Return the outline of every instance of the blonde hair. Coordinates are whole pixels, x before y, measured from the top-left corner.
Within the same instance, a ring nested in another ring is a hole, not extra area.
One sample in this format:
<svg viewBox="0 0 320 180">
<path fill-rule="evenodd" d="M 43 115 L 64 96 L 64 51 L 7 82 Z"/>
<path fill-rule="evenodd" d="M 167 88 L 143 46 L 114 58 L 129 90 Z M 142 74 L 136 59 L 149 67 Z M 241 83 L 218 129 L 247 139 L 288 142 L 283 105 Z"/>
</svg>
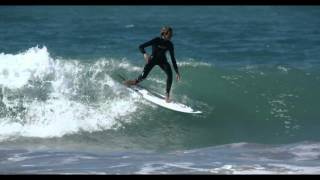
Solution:
<svg viewBox="0 0 320 180">
<path fill-rule="evenodd" d="M 162 37 L 163 35 L 169 33 L 167 32 L 172 32 L 172 28 L 169 26 L 166 26 L 162 27 L 160 32 L 161 34 Z"/>
</svg>

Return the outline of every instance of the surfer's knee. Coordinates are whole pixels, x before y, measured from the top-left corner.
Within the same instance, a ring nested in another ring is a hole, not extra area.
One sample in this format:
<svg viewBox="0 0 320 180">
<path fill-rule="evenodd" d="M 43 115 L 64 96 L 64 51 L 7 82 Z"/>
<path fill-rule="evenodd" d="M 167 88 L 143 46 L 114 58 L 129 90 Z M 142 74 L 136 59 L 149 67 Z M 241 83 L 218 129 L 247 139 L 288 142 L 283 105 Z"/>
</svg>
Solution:
<svg viewBox="0 0 320 180">
<path fill-rule="evenodd" d="M 167 84 L 168 82 L 171 86 L 171 84 L 173 80 L 173 78 L 172 73 L 167 73 Z"/>
<path fill-rule="evenodd" d="M 169 73 L 167 77 L 169 81 L 171 81 L 172 83 L 173 78 L 172 73 Z"/>
<path fill-rule="evenodd" d="M 170 66 L 166 68 L 165 71 L 165 72 L 167 76 L 168 80 L 172 80 L 172 75 L 173 77 L 172 71 L 170 67 Z"/>
</svg>

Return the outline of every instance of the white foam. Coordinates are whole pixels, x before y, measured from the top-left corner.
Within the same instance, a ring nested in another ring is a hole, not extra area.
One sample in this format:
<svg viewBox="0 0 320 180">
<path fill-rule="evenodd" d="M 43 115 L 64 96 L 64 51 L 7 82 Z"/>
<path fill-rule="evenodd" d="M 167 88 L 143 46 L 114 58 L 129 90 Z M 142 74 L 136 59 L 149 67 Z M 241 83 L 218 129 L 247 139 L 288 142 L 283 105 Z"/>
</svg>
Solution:
<svg viewBox="0 0 320 180">
<path fill-rule="evenodd" d="M 132 24 L 129 24 L 124 26 L 127 28 L 131 28 L 136 27 Z"/>
<path fill-rule="evenodd" d="M 244 165 L 242 166 L 233 166 L 233 167 L 228 169 L 230 172 L 230 174 L 278 174 L 280 173 L 279 170 L 277 171 L 270 169 L 268 169 L 259 165 Z"/>
<path fill-rule="evenodd" d="M 45 103 L 34 101 L 28 106 L 28 112 L 24 120 L 24 123 L 13 122 L 9 119 L 3 120 L 0 123 L 1 130 L 0 132 L 0 136 L 6 137 L 10 136 L 41 137 L 43 138 L 48 137 L 60 137 L 67 134 L 75 133 L 82 130 L 92 132 L 119 127 L 119 123 L 116 119 L 136 111 L 136 106 L 134 105 L 134 101 L 126 99 L 115 100 L 100 104 L 100 108 L 94 108 L 77 102 L 71 101 L 63 97 L 59 97 L 58 99 L 50 99 Z M 129 123 L 130 119 L 126 118 Z"/>
<path fill-rule="evenodd" d="M 26 84 L 27 84 L 28 80 L 34 78 L 41 77 L 45 74 L 52 70 L 51 68 L 52 64 L 52 60 L 50 57 L 46 47 L 38 48 L 40 47 L 33 47 L 26 51 L 15 55 L 11 54 L 7 54 L 1 53 L 0 56 L 0 85 L 10 88 L 19 88 Z"/>
<path fill-rule="evenodd" d="M 127 62 L 121 62 L 119 65 L 119 67 L 123 68 L 129 71 L 139 72 L 142 71 L 142 67 L 133 66 L 133 65 Z"/>
<path fill-rule="evenodd" d="M 23 161 L 31 158 L 27 157 L 22 157 L 18 155 L 20 154 L 16 154 L 12 157 L 7 158 L 8 161 L 19 162 L 19 161 Z"/>
<path fill-rule="evenodd" d="M 190 67 L 199 67 L 203 66 L 207 67 L 211 67 L 212 65 L 208 63 L 203 62 L 189 61 L 180 61 L 182 62 L 177 62 L 177 64 L 180 68 L 180 66 L 183 67 L 185 66 Z"/>
<path fill-rule="evenodd" d="M 208 169 L 208 172 L 212 173 L 223 174 L 275 174 L 318 174 L 320 171 L 318 166 L 312 167 L 314 166 L 296 166 L 294 165 L 280 164 L 271 163 L 264 166 L 258 164 L 248 165 L 232 165 L 228 164 L 224 165 L 221 167 L 210 169 L 212 170 Z"/>
<path fill-rule="evenodd" d="M 302 161 L 309 160 L 316 160 L 320 158 L 320 144 L 305 144 L 303 145 L 299 145 L 289 149 L 288 151 L 296 156 L 295 159 L 296 160 Z"/>
<path fill-rule="evenodd" d="M 162 80 L 155 78 L 148 78 L 148 80 L 155 82 L 159 84 L 161 84 L 165 85 L 166 83 L 166 82 L 163 78 Z"/>
<path fill-rule="evenodd" d="M 277 66 L 277 69 L 285 73 L 289 73 L 287 72 L 291 69 L 290 68 L 281 66 Z"/>
<path fill-rule="evenodd" d="M 234 143 L 227 145 L 230 146 L 232 148 L 240 148 L 245 146 L 249 144 L 245 142 L 240 142 L 238 143 Z"/>
<path fill-rule="evenodd" d="M 162 170 L 166 168 L 166 166 L 161 164 L 161 165 L 154 167 L 155 164 L 153 163 L 148 163 L 144 165 L 143 165 L 140 170 L 135 173 L 136 174 L 146 174 L 158 173 L 160 172 L 156 172 Z"/>
<path fill-rule="evenodd" d="M 125 60 L 118 62 L 112 59 L 110 60 L 102 59 L 93 64 L 88 67 L 75 60 L 64 60 L 51 58 L 46 47 L 41 48 L 35 47 L 16 55 L 0 53 L 0 84 L 10 89 L 22 88 L 27 84 L 30 79 L 37 78 L 41 80 L 47 75 L 54 76 L 48 82 L 51 86 L 47 100 L 29 99 L 22 104 L 25 109 L 23 120 L 18 117 L 4 117 L 0 119 L 0 141 L 6 140 L 20 136 L 45 138 L 50 137 L 60 137 L 68 134 L 77 133 L 81 131 L 91 132 L 120 127 L 122 122 L 132 122 L 128 115 L 136 111 L 138 107 L 135 102 L 138 100 L 138 96 L 129 96 L 118 98 L 115 95 L 119 93 L 116 84 L 106 72 L 111 69 L 121 67 L 126 64 Z M 77 97 L 77 91 L 81 90 L 81 81 L 86 78 L 88 72 L 94 74 L 89 77 L 91 82 L 98 86 L 102 94 L 104 92 L 103 86 L 108 86 L 111 91 L 110 97 L 106 98 L 101 97 L 94 103 L 84 103 L 71 98 L 74 96 Z M 4 93 L 3 103 L 8 107 L 17 106 L 21 99 L 8 100 Z M 123 118 L 121 122 L 117 119 Z M 108 68 L 111 63 L 112 67 Z M 13 75 L 18 73 L 18 76 Z"/>
<path fill-rule="evenodd" d="M 282 174 L 319 174 L 320 172 L 320 167 L 318 166 L 299 166 L 283 164 L 270 164 L 268 165 L 273 166 L 275 167 L 284 169 L 285 171 L 282 172 Z"/>
</svg>

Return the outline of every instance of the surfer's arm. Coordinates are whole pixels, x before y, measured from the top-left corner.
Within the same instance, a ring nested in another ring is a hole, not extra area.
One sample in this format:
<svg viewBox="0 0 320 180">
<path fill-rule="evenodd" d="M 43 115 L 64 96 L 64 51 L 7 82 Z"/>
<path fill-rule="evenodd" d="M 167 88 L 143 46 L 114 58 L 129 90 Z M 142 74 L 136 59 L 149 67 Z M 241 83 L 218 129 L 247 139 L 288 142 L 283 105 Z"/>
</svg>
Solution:
<svg viewBox="0 0 320 180">
<path fill-rule="evenodd" d="M 139 48 L 140 52 L 143 54 L 145 54 L 146 53 L 145 48 L 155 43 L 159 38 L 157 37 L 153 39 L 140 45 Z"/>
<path fill-rule="evenodd" d="M 174 69 L 177 75 L 178 74 L 179 74 L 178 68 L 176 62 L 176 60 L 174 54 L 174 47 L 172 43 L 169 49 L 169 51 L 171 59 Z"/>
</svg>

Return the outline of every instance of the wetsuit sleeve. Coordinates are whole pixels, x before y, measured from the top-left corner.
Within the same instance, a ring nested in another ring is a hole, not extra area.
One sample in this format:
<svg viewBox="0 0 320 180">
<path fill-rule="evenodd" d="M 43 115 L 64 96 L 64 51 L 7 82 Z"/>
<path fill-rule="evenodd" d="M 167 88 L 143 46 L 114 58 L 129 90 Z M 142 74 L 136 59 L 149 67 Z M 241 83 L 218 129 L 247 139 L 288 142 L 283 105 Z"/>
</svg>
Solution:
<svg viewBox="0 0 320 180">
<path fill-rule="evenodd" d="M 169 49 L 171 59 L 174 69 L 177 74 L 179 74 L 178 67 L 177 68 L 176 60 L 174 54 L 174 47 L 172 43 Z"/>
<path fill-rule="evenodd" d="M 159 38 L 157 37 L 153 39 L 140 45 L 139 48 L 139 49 L 142 54 L 146 53 L 145 48 L 155 43 Z"/>
</svg>

